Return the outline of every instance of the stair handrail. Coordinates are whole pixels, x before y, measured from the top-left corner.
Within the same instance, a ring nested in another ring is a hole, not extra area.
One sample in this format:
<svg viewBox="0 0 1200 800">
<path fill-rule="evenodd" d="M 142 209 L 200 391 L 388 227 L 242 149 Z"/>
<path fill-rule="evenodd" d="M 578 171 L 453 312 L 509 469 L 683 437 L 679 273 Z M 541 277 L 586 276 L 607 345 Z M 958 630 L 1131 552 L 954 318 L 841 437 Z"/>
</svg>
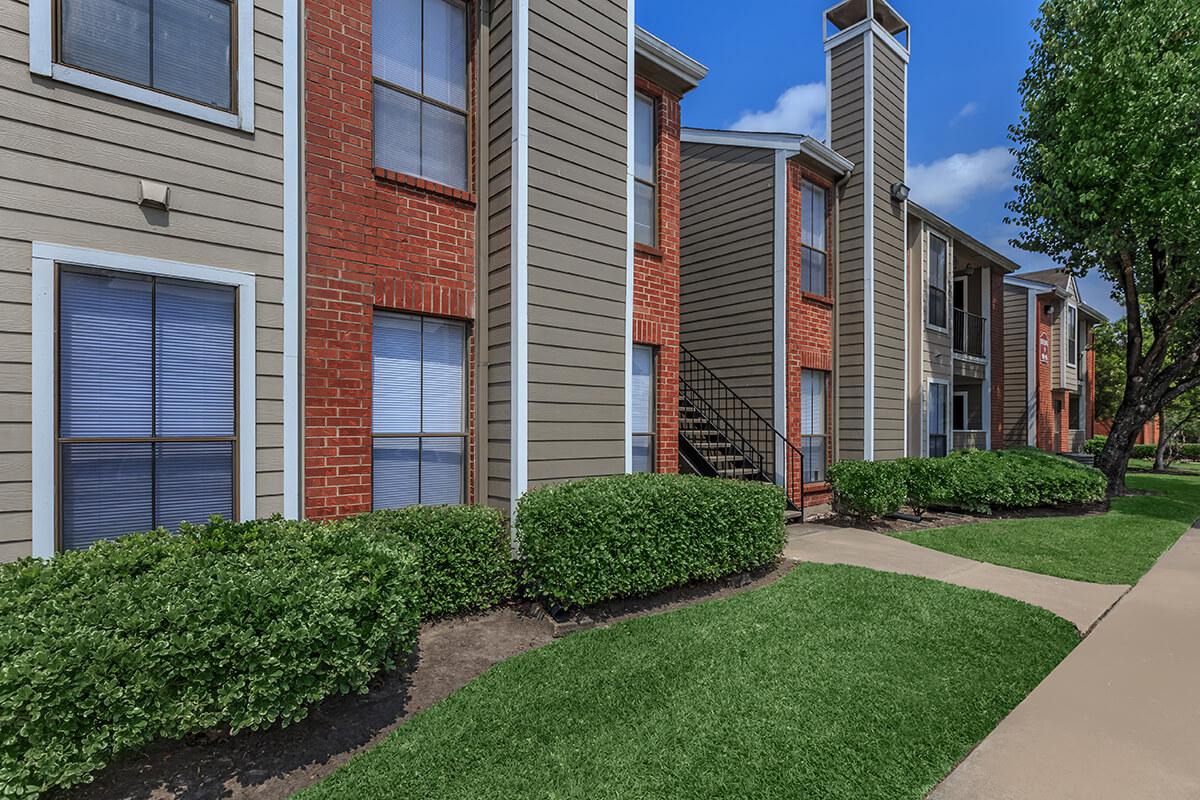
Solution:
<svg viewBox="0 0 1200 800">
<path fill-rule="evenodd" d="M 804 453 L 769 421 L 748 403 L 719 376 L 681 343 L 680 348 L 681 354 L 679 376 L 681 387 L 688 402 L 702 414 L 706 411 L 700 408 L 693 398 L 698 399 L 723 427 L 721 433 L 731 440 L 730 432 L 757 456 L 757 460 L 746 457 L 744 449 L 735 442 L 731 442 L 752 465 L 767 482 L 779 485 L 777 475 L 769 473 L 766 468 L 767 458 L 742 431 L 732 423 L 695 387 L 687 379 L 687 366 L 693 365 L 701 370 L 706 378 L 713 382 L 746 413 L 775 441 L 781 441 L 786 449 L 787 468 L 784 472 L 784 488 L 790 503 L 802 513 L 805 507 L 804 476 Z M 794 469 L 798 460 L 799 469 Z"/>
</svg>

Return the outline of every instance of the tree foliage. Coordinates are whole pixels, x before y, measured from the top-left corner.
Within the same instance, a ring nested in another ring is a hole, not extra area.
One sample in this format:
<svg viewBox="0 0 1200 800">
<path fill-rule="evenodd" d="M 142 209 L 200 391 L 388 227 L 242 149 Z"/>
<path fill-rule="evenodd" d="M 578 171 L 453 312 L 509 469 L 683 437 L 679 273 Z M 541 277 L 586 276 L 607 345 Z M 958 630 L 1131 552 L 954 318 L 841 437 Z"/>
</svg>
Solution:
<svg viewBox="0 0 1200 800">
<path fill-rule="evenodd" d="M 1024 113 L 1011 131 L 1016 159 L 1017 197 L 1009 206 L 1012 222 L 1023 229 L 1016 245 L 1050 255 L 1077 277 L 1095 269 L 1115 285 L 1114 298 L 1124 306 L 1129 324 L 1125 341 L 1125 387 L 1114 414 L 1114 426 L 1098 464 L 1109 476 L 1111 492 L 1122 492 L 1127 458 L 1140 425 L 1200 382 L 1200 180 L 1200 4 L 1193 0 L 1045 0 L 1042 5 L 1028 71 L 1020 84 Z"/>
<path fill-rule="evenodd" d="M 1095 369 L 1094 374 L 1095 388 L 1094 415 L 1096 419 L 1110 420 L 1114 418 L 1123 398 L 1126 380 L 1125 367 L 1126 342 L 1125 338 L 1124 319 L 1099 325 L 1094 330 Z"/>
</svg>

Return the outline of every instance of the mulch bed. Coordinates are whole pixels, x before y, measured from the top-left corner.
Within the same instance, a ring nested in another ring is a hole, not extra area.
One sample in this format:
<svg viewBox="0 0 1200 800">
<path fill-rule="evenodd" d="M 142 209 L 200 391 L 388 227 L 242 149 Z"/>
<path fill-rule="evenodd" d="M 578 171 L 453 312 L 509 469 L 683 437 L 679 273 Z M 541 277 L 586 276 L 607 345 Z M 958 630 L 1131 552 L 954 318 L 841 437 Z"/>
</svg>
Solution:
<svg viewBox="0 0 1200 800">
<path fill-rule="evenodd" d="M 704 601 L 733 595 L 777 581 L 795 565 L 782 561 L 769 567 L 711 583 L 694 584 L 641 599 L 613 601 L 588 608 L 560 620 L 531 603 L 505 605 L 487 612 L 438 620 L 423 624 L 416 648 L 402 668 L 375 680 L 367 694 L 333 697 L 315 707 L 307 718 L 290 726 L 230 736 L 227 732 L 212 732 L 182 741 L 158 741 L 100 771 L 92 782 L 51 796 L 60 800 L 91 798 L 142 800 L 233 798 L 240 800 L 272 800 L 284 798 L 330 774 L 356 754 L 371 747 L 417 713 L 432 706 L 503 660 L 550 643 L 555 637 L 586 628 L 605 627 L 626 619 L 660 613 Z"/>
<path fill-rule="evenodd" d="M 966 512 L 937 510 L 927 512 L 920 523 L 901 519 L 882 519 L 867 523 L 838 516 L 832 516 L 818 520 L 823 524 L 839 527 L 860 529 L 883 533 L 898 533 L 941 528 L 967 524 L 1004 520 L 1036 518 L 1077 517 L 1100 515 L 1108 512 L 1110 505 L 1106 502 L 1086 504 L 1077 504 L 1045 508 L 999 510 L 990 515 L 974 514 Z M 903 509 L 907 513 L 911 513 L 911 509 Z"/>
</svg>

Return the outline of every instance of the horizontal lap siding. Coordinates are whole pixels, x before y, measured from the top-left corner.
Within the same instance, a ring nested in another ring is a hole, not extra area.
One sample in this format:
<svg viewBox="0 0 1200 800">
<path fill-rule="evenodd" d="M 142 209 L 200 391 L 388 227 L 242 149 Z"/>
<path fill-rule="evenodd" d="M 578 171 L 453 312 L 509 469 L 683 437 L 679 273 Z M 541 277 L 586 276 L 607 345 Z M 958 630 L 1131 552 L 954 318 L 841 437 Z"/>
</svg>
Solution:
<svg viewBox="0 0 1200 800">
<path fill-rule="evenodd" d="M 511 193 L 513 176 L 511 166 L 512 104 L 512 32 L 511 1 L 503 0 L 493 6 L 490 31 L 489 82 L 487 89 L 488 140 L 486 149 L 488 184 L 488 218 L 485 228 L 488 238 L 486 245 L 488 330 L 487 379 L 488 384 L 486 494 L 489 503 L 507 511 L 511 502 L 511 328 L 512 316 L 511 293 Z"/>
<path fill-rule="evenodd" d="M 865 191 L 863 166 L 865 155 L 865 78 L 864 38 L 859 37 L 834 49 L 831 56 L 831 124 L 833 149 L 857 165 L 843 186 L 839 210 L 837 269 L 836 377 L 835 382 L 837 457 L 851 459 L 863 457 L 864 429 L 865 330 L 864 301 Z"/>
<path fill-rule="evenodd" d="M 882 460 L 904 456 L 904 433 L 905 301 L 904 251 L 905 221 L 902 206 L 891 200 L 891 185 L 905 182 L 905 129 L 904 62 L 891 48 L 878 40 L 875 44 L 875 150 L 874 210 L 875 216 L 875 457 Z"/>
<path fill-rule="evenodd" d="M 29 553 L 31 526 L 31 242 L 40 241 L 254 272 L 257 278 L 257 513 L 262 516 L 282 511 L 283 336 L 282 331 L 282 263 L 283 41 L 282 0 L 255 1 L 255 133 L 239 132 L 29 74 L 28 5 L 17 0 L 0 0 L 0 164 L 0 320 L 0 458 L 12 466 L 0 473 L 0 561 Z M 171 212 L 143 211 L 137 203 L 141 178 L 171 186 Z"/>
<path fill-rule="evenodd" d="M 627 134 L 626 130 L 627 20 L 625 3 L 585 3 L 580 0 L 530 0 L 529 177 L 529 487 L 550 482 L 624 472 L 627 245 Z"/>
<path fill-rule="evenodd" d="M 1026 412 L 1032 399 L 1029 395 L 1028 384 L 1028 365 L 1029 349 L 1037 345 L 1029 340 L 1028 306 L 1029 302 L 1028 291 L 1018 287 L 1006 286 L 1004 290 L 1004 357 L 1003 370 L 1004 392 L 1003 418 L 1004 426 L 1004 444 L 1010 446 L 1028 444 L 1027 416 Z"/>
<path fill-rule="evenodd" d="M 681 343 L 766 419 L 773 419 L 774 162 L 774 150 L 683 143 L 681 196 Z"/>
</svg>

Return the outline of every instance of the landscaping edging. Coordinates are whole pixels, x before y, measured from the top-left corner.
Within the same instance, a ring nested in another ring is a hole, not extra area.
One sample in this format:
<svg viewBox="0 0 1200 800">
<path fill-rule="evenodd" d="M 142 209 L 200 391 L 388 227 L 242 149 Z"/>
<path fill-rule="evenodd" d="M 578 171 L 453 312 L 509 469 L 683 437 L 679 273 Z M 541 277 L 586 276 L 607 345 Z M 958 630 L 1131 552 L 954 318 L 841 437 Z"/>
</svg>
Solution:
<svg viewBox="0 0 1200 800">
<path fill-rule="evenodd" d="M 50 795 L 58 800 L 83 800 L 87 798 L 123 798 L 129 800 L 161 800 L 165 798 L 233 798 L 237 800 L 281 800 L 328 775 L 356 755 L 378 743 L 413 716 L 444 699 L 501 661 L 546 645 L 566 633 L 611 625 L 630 618 L 663 613 L 707 600 L 731 596 L 770 584 L 786 575 L 795 564 L 781 560 L 772 566 L 710 582 L 693 584 L 639 599 L 610 601 L 576 612 L 582 617 L 574 626 L 554 622 L 541 606 L 528 603 L 507 604 L 486 612 L 448 617 L 422 624 L 417 645 L 402 668 L 374 679 L 367 694 L 334 696 L 314 707 L 307 718 L 291 726 L 230 736 L 215 732 L 185 740 L 158 741 L 96 773 L 94 782 Z"/>
</svg>

